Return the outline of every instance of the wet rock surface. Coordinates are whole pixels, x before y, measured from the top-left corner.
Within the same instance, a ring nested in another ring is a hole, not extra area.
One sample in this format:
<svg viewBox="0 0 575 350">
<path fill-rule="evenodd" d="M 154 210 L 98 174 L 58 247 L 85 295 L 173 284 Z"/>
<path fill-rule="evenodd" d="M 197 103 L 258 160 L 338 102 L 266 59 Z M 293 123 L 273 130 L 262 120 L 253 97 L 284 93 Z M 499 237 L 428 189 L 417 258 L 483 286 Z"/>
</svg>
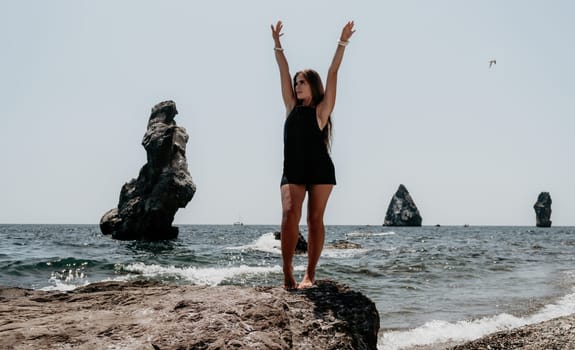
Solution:
<svg viewBox="0 0 575 350">
<path fill-rule="evenodd" d="M 298 241 L 296 247 L 295 253 L 298 254 L 306 254 L 308 249 L 308 245 L 306 240 L 304 236 L 299 231 L 298 236 Z M 281 232 L 279 231 L 275 231 L 274 234 L 274 239 L 280 241 L 281 241 Z"/>
<path fill-rule="evenodd" d="M 282 287 L 192 286 L 179 286 L 159 284 L 151 282 L 105 282 L 92 284 L 69 292 L 50 292 L 0 287 L 0 349 L 101 349 L 110 348 L 133 349 L 348 349 L 377 349 L 377 334 L 379 327 L 379 316 L 374 303 L 362 294 L 330 281 L 319 281 L 317 286 L 306 290 L 286 291 Z"/>
</svg>

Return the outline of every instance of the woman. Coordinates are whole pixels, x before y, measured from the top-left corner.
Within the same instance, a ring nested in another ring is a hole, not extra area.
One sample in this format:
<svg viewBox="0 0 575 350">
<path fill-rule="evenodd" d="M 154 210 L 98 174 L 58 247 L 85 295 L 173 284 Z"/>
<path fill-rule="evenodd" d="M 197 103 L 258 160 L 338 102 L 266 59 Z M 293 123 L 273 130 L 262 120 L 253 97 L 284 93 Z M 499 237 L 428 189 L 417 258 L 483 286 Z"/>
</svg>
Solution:
<svg viewBox="0 0 575 350">
<path fill-rule="evenodd" d="M 354 32 L 354 22 L 350 21 L 343 28 L 334 57 L 328 71 L 325 90 L 318 74 L 312 70 L 306 70 L 296 73 L 292 81 L 287 61 L 280 40 L 283 24 L 279 20 L 276 25 L 271 27 L 275 46 L 274 50 L 280 73 L 281 89 L 287 116 L 284 127 L 284 165 L 281 183 L 282 216 L 281 235 L 281 246 L 283 263 L 284 285 L 285 289 L 302 288 L 310 288 L 315 282 L 315 270 L 323 248 L 325 233 L 323 218 L 328 199 L 335 183 L 335 173 L 333 164 L 329 155 L 329 149 L 331 133 L 331 121 L 330 116 L 335 106 L 338 69 L 342 60 L 345 48 Z M 307 224 L 308 228 L 308 263 L 303 280 L 298 287 L 293 274 L 293 258 L 299 235 L 298 227 L 306 191 L 308 192 Z"/>
</svg>

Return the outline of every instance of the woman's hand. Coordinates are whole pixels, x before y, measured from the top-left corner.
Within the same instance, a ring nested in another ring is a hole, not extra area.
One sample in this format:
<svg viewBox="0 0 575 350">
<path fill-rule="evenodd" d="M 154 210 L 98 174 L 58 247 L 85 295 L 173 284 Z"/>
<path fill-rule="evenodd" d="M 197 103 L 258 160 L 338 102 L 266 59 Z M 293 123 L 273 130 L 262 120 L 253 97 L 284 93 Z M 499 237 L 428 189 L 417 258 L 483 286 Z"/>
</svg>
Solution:
<svg viewBox="0 0 575 350">
<path fill-rule="evenodd" d="M 347 42 L 355 32 L 354 28 L 353 30 L 354 25 L 354 21 L 349 21 L 344 27 L 342 30 L 342 32 L 340 38 L 341 41 Z M 277 22 L 280 24 L 281 26 L 281 22 Z"/>
<path fill-rule="evenodd" d="M 272 35 L 275 45 L 275 47 L 279 48 L 281 47 L 280 38 L 283 34 L 281 31 L 283 27 L 283 23 L 280 21 L 278 21 L 275 26 L 271 25 Z"/>
</svg>

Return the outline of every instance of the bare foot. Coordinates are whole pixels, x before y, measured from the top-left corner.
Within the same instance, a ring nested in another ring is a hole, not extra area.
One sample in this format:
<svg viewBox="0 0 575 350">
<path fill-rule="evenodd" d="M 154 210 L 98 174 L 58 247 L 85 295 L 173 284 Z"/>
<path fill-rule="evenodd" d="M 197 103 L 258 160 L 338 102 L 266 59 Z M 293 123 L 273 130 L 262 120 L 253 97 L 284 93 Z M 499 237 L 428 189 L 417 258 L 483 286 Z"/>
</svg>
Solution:
<svg viewBox="0 0 575 350">
<path fill-rule="evenodd" d="M 292 278 L 284 278 L 284 289 L 286 290 L 290 290 L 298 288 L 296 283 L 295 278 L 291 277 Z"/>
<path fill-rule="evenodd" d="M 288 268 L 290 269 L 284 270 L 284 289 L 288 290 L 297 288 L 297 284 L 295 279 L 293 275 L 293 268 Z"/>
<path fill-rule="evenodd" d="M 303 279 L 300 283 L 298 287 L 298 289 L 305 289 L 309 288 L 313 286 L 315 282 L 310 278 L 309 277 L 306 272 Z"/>
</svg>

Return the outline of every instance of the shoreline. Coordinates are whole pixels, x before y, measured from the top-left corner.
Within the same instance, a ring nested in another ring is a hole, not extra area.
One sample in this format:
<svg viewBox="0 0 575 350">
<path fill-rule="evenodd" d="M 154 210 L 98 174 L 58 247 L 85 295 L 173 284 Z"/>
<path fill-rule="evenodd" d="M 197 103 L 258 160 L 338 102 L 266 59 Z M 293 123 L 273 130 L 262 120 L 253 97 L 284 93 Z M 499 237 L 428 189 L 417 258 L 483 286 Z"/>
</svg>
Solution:
<svg viewBox="0 0 575 350">
<path fill-rule="evenodd" d="M 450 350 L 495 349 L 527 349 L 531 350 L 552 349 L 575 349 L 575 314 L 563 316 L 549 320 L 509 330 L 500 331 L 466 343 L 446 348 Z"/>
<path fill-rule="evenodd" d="M 477 339 L 469 341 L 451 341 L 433 344 L 413 346 L 404 348 L 402 350 L 483 350 L 487 349 L 494 350 L 503 350 L 516 349 L 533 350 L 554 349 L 575 350 L 575 313 L 570 315 L 562 316 L 541 322 L 488 334 Z"/>
</svg>

